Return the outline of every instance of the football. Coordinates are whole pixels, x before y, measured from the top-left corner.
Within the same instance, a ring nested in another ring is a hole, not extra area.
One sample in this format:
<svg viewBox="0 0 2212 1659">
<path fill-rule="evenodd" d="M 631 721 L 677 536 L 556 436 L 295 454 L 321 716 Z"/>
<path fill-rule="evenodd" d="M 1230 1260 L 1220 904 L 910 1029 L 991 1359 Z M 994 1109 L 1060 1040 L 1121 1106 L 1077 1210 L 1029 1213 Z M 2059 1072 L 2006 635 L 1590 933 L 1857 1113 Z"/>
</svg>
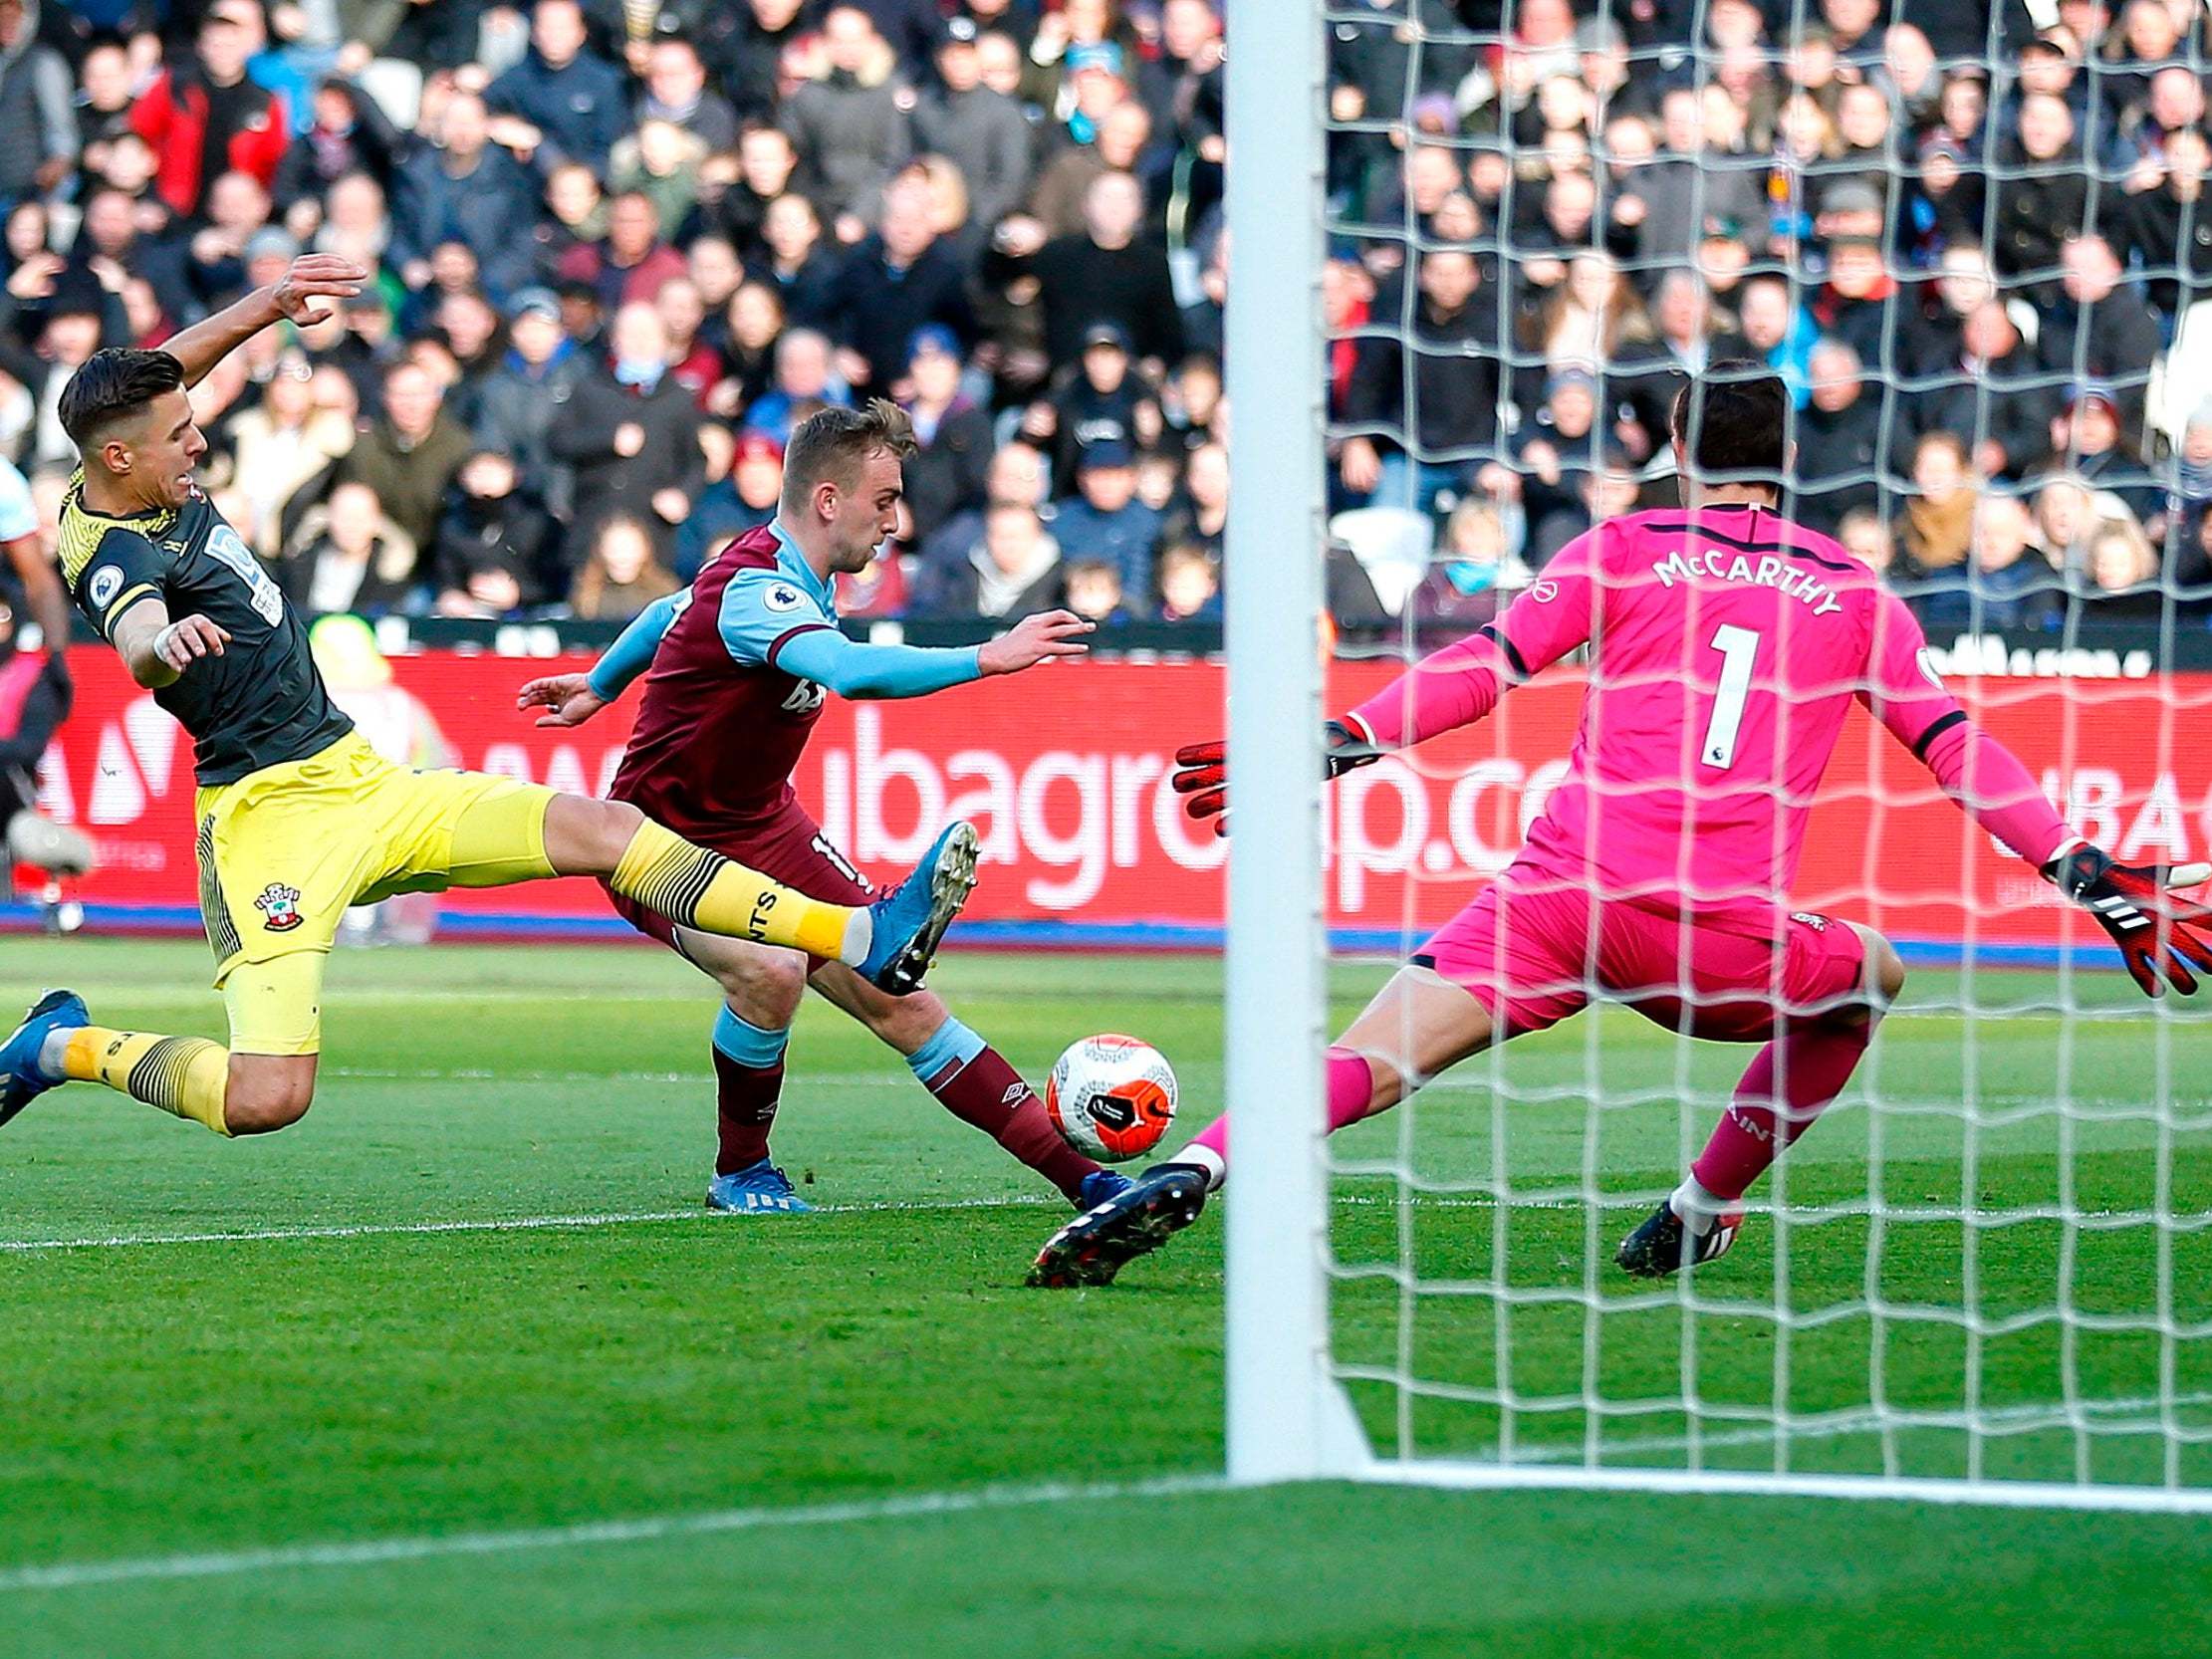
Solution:
<svg viewBox="0 0 2212 1659">
<path fill-rule="evenodd" d="M 1050 1118 L 1071 1146 L 1100 1162 L 1115 1163 L 1137 1158 L 1157 1146 L 1174 1117 L 1177 1101 L 1177 1081 L 1165 1057 L 1143 1041 L 1120 1034 L 1099 1034 L 1072 1044 L 1057 1062 L 1048 1078 L 1045 1101 Z"/>
</svg>

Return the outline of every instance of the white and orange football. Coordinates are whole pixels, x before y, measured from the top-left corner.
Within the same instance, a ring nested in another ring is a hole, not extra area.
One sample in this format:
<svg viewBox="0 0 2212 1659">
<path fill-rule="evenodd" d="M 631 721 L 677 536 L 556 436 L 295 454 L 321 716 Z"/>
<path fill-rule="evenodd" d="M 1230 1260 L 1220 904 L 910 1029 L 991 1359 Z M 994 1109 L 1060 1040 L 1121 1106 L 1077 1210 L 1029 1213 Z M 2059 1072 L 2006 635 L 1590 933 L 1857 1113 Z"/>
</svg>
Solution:
<svg viewBox="0 0 2212 1659">
<path fill-rule="evenodd" d="M 1099 1161 L 1111 1164 L 1135 1159 L 1156 1147 L 1174 1118 L 1177 1102 L 1177 1082 L 1167 1060 L 1155 1049 L 1135 1037 L 1102 1033 L 1076 1042 L 1060 1057 L 1048 1079 L 1044 1102 L 1055 1126 L 1072 1147 Z"/>
</svg>

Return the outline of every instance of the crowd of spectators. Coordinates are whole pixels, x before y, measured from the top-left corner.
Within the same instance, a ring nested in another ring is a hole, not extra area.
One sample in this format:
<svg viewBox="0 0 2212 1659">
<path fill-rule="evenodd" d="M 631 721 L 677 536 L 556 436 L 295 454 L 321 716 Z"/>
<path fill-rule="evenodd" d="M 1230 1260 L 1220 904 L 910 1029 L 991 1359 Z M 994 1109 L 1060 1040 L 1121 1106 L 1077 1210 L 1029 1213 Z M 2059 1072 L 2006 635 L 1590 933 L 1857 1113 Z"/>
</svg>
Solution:
<svg viewBox="0 0 2212 1659">
<path fill-rule="evenodd" d="M 723 541 L 771 516 L 789 432 L 814 407 L 884 395 L 909 410 L 921 443 L 896 544 L 841 593 L 849 615 L 999 619 L 1062 601 L 1103 620 L 1166 623 L 1218 617 L 1229 483 L 1221 358 L 1224 32 L 1212 0 L 0 0 L 0 451 L 30 475 L 49 522 L 73 460 L 55 405 L 70 369 L 103 344 L 156 343 L 313 249 L 353 256 L 376 277 L 324 324 L 264 334 L 195 390 L 215 499 L 301 606 L 314 610 L 619 619 L 689 579 Z M 2041 31 L 2009 0 L 1348 0 L 1330 9 L 1328 323 L 1333 603 L 1345 621 L 1476 625 L 1593 519 L 1665 497 L 1672 392 L 1717 359 L 1749 356 L 1781 370 L 1797 398 L 1794 510 L 1892 574 L 1937 620 L 2054 628 L 2082 609 L 2157 621 L 2160 586 L 2204 587 L 2212 494 L 2212 335 L 2178 327 L 2212 270 L 2204 0 L 2064 0 Z"/>
<path fill-rule="evenodd" d="M 2202 630 L 2212 594 L 2212 324 L 2181 322 L 2212 287 L 2212 211 L 2199 210 L 2212 146 L 2205 103 L 2212 39 L 2204 0 L 2060 0 L 2040 30 L 2021 0 L 1625 0 L 1577 13 L 1566 0 L 1411 0 L 1415 36 L 1398 1 L 1336 9 L 1329 179 L 1335 243 L 1324 299 L 1339 345 L 1330 360 L 1337 522 L 1418 618 L 1478 624 L 1595 518 L 1674 498 L 1666 434 L 1675 390 L 1728 358 L 1770 364 L 1791 386 L 1796 460 L 1788 508 L 1884 571 L 1935 626 L 2060 630 L 2076 618 Z M 1439 530 L 1430 558 L 1403 522 L 1411 512 Z"/>
<path fill-rule="evenodd" d="M 1212 0 L 1164 0 L 1124 14 L 1111 0 L 171 0 L 0 1 L 0 452 L 31 476 L 50 523 L 74 459 L 55 407 L 71 368 L 104 344 L 156 344 L 312 250 L 350 255 L 375 273 L 366 292 L 320 325 L 266 333 L 194 390 L 210 449 L 202 481 L 294 600 L 312 611 L 621 619 L 690 578 L 722 543 L 771 516 L 789 433 L 815 407 L 888 396 L 909 410 L 921 442 L 896 548 L 842 592 L 848 614 L 999 619 L 1072 597 L 1101 620 L 1169 621 L 1217 614 L 1226 498 L 1219 290 L 1201 271 L 1220 218 L 1223 36 Z"/>
</svg>

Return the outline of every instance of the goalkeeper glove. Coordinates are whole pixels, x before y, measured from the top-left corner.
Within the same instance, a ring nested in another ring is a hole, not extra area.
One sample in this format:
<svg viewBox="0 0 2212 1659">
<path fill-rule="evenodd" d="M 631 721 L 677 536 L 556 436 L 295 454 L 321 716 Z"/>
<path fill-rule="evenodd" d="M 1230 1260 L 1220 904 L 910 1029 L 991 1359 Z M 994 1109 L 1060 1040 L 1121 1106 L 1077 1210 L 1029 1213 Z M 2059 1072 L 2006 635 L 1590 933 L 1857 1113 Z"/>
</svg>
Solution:
<svg viewBox="0 0 2212 1659">
<path fill-rule="evenodd" d="M 2174 896 L 2170 889 L 2197 886 L 2212 878 L 2212 867 L 2205 864 L 2135 866 L 2119 865 L 2097 846 L 2081 844 L 2053 859 L 2042 871 L 2069 899 L 2089 910 L 2114 942 L 2132 979 L 2148 997 L 2163 995 L 2162 979 L 2184 995 L 2193 995 L 2198 985 L 2190 966 L 2212 974 L 2212 907 Z"/>
<path fill-rule="evenodd" d="M 1213 740 L 1177 750 L 1171 782 L 1175 791 L 1185 797 L 1185 814 L 1198 823 L 1213 819 L 1215 835 L 1224 836 L 1228 833 L 1226 742 Z M 1338 720 L 1330 720 L 1323 728 L 1325 782 L 1381 759 L 1384 751 Z"/>
</svg>

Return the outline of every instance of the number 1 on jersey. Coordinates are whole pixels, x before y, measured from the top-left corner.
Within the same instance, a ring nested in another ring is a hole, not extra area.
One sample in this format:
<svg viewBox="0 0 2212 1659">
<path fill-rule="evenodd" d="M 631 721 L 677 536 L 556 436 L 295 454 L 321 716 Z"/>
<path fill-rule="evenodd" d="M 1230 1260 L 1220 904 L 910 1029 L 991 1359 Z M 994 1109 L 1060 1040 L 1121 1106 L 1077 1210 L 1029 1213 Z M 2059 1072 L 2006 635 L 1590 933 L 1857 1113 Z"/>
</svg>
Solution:
<svg viewBox="0 0 2212 1659">
<path fill-rule="evenodd" d="M 1755 656 L 1761 637 L 1757 631 L 1729 623 L 1718 626 L 1710 645 L 1723 656 L 1723 665 L 1716 689 L 1712 711 L 1702 745 L 1701 760 L 1703 765 L 1726 770 L 1733 763 L 1740 729 L 1751 686 Z"/>
</svg>

